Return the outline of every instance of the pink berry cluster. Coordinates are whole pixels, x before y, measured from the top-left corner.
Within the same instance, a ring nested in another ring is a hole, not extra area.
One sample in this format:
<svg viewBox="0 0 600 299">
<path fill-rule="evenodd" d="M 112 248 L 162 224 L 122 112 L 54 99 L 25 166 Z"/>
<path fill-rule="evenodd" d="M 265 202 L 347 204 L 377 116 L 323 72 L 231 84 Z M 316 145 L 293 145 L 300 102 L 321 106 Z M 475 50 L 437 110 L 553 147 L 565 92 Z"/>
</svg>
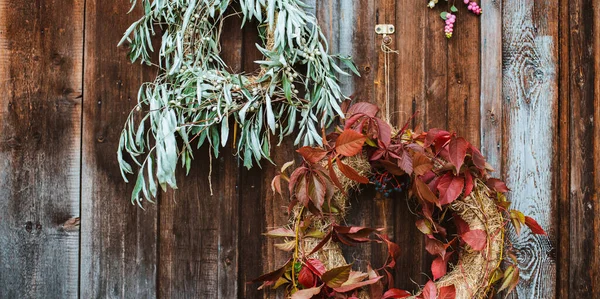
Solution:
<svg viewBox="0 0 600 299">
<path fill-rule="evenodd" d="M 454 28 L 454 24 L 456 20 L 456 15 L 450 14 L 452 13 L 447 13 L 445 23 L 446 23 L 445 28 L 445 33 L 447 38 L 451 38 Z"/>
<path fill-rule="evenodd" d="M 480 15 L 482 12 L 482 10 L 476 2 L 468 0 L 464 0 L 464 4 L 468 5 L 468 10 L 472 12 L 477 15 Z"/>
</svg>

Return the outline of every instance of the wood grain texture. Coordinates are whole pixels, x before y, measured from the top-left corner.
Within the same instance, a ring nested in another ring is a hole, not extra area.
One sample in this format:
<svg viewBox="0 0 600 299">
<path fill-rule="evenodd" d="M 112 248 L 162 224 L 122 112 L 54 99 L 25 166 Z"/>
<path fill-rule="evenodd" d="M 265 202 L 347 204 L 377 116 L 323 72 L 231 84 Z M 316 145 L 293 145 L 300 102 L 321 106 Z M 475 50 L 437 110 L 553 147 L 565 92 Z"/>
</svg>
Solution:
<svg viewBox="0 0 600 299">
<path fill-rule="evenodd" d="M 481 38 L 480 42 L 481 60 L 481 68 L 480 119 L 481 151 L 486 158 L 489 164 L 496 169 L 495 175 L 500 175 L 502 172 L 502 150 L 503 140 L 502 135 L 504 122 L 502 118 L 503 115 L 502 86 L 502 3 L 498 0 L 483 0 L 480 4 L 485 14 L 479 18 L 481 23 Z"/>
<path fill-rule="evenodd" d="M 455 132 L 476 146 L 480 146 L 480 70 L 481 64 L 479 48 L 480 42 L 480 18 L 474 15 L 464 7 L 464 3 L 455 3 L 460 8 L 456 14 L 458 23 L 452 38 L 448 43 L 448 88 L 447 92 L 448 100 L 448 113 L 447 118 L 449 130 Z"/>
<path fill-rule="evenodd" d="M 394 35 L 394 43 L 390 46 L 399 52 L 393 65 L 395 69 L 395 86 L 393 99 L 394 115 L 393 124 L 401 128 L 412 116 L 416 114 L 409 126 L 414 129 L 423 130 L 430 125 L 445 127 L 446 101 L 446 41 L 442 34 L 443 22 L 439 17 L 438 13 L 427 8 L 425 3 L 418 1 L 396 1 L 395 12 L 395 20 L 397 31 Z M 393 199 L 393 216 L 394 226 L 393 241 L 400 245 L 401 250 L 395 273 L 395 286 L 402 289 L 411 290 L 416 290 L 428 280 L 425 273 L 430 272 L 427 263 L 430 258 L 424 250 L 424 236 L 416 229 L 415 222 L 418 218 L 410 211 L 414 209 L 414 202 L 408 199 L 407 194 L 402 194 Z M 442 124 L 433 119 L 440 115 L 444 115 Z M 444 52 L 436 53 L 437 49 Z"/>
<path fill-rule="evenodd" d="M 255 167 L 250 170 L 240 169 L 238 184 L 239 188 L 239 201 L 238 206 L 240 211 L 239 218 L 239 271 L 238 276 L 239 298 L 283 298 L 282 292 L 267 290 L 258 291 L 259 284 L 250 284 L 249 282 L 263 274 L 280 268 L 290 258 L 288 254 L 279 250 L 274 247 L 275 242 L 263 235 L 268 229 L 280 226 L 288 222 L 288 216 L 285 212 L 289 201 L 279 196 L 275 196 L 271 188 L 271 181 L 278 171 L 278 167 L 265 161 L 261 167 Z M 242 56 L 242 69 L 247 72 L 252 72 L 259 69 L 255 62 L 263 57 L 254 44 L 261 43 L 255 24 L 248 24 L 244 29 Z M 288 138 L 281 145 L 277 145 L 277 140 L 272 140 L 271 154 L 275 165 L 282 165 L 286 162 L 294 159 L 295 155 L 293 141 Z"/>
<path fill-rule="evenodd" d="M 78 284 L 79 228 L 63 224 L 69 220 L 79 216 L 79 191 L 80 163 L 83 42 L 83 6 L 81 1 L 15 1 L 1 0 L 0 5 L 0 106 L 0 298 L 77 298 Z"/>
<path fill-rule="evenodd" d="M 405 74 L 400 76 L 408 77 L 411 73 L 424 78 L 424 97 L 422 100 L 413 96 L 414 113 L 418 113 L 412 125 L 416 128 L 427 130 L 434 128 L 438 128 L 447 129 L 448 127 L 448 58 L 448 45 L 456 41 L 446 39 L 443 29 L 444 27 L 444 22 L 440 17 L 438 13 L 440 9 L 437 8 L 432 10 L 426 10 L 420 17 L 420 22 L 424 27 L 422 35 L 415 35 L 413 44 L 418 45 L 417 48 L 422 48 L 422 54 L 416 51 L 417 56 L 411 54 L 409 59 L 424 62 L 422 66 L 414 68 L 412 71 L 400 71 Z M 418 15 L 422 10 L 421 3 L 413 8 L 413 14 Z M 404 94 L 401 88 L 397 93 Z M 410 47 L 410 43 L 406 43 L 405 47 Z M 411 99 L 403 99 L 402 102 L 410 100 Z M 415 84 L 419 84 L 418 80 Z M 409 104 L 407 101 L 405 105 Z"/>
<path fill-rule="evenodd" d="M 231 140 L 220 152 L 218 158 L 209 158 L 214 153 L 205 146 L 195 156 L 190 173 L 186 176 L 182 168 L 178 177 L 178 190 L 170 192 L 160 200 L 159 219 L 159 257 L 158 276 L 159 298 L 238 298 L 238 217 L 238 180 L 239 166 Z M 242 61 L 242 42 L 241 19 L 235 16 L 225 19 L 223 31 L 228 35 L 221 43 L 221 56 L 234 73 L 240 72 Z"/>
<path fill-rule="evenodd" d="M 390 114 L 392 122 L 398 121 L 397 89 L 398 75 L 396 67 L 399 55 L 393 53 L 389 53 L 389 81 L 386 82 L 384 65 L 385 57 L 381 47 L 383 37 L 375 33 L 375 25 L 380 24 L 390 24 L 398 26 L 396 16 L 397 10 L 395 1 L 360 1 L 356 2 L 339 1 L 340 16 L 339 21 L 340 51 L 344 53 L 351 53 L 361 73 L 361 77 L 354 77 L 348 88 L 352 93 L 357 101 L 366 101 L 378 104 L 382 109 L 381 116 L 386 118 L 386 83 L 389 87 Z M 397 234 L 396 220 L 403 215 L 410 215 L 406 209 L 397 209 L 395 204 L 400 201 L 405 208 L 404 201 L 400 199 L 384 198 L 369 188 L 365 189 L 349 199 L 350 207 L 346 221 L 351 225 L 385 228 L 385 232 L 392 239 L 405 237 Z M 344 250 L 347 261 L 354 261 L 358 269 L 365 270 L 368 263 L 375 265 L 381 265 L 387 255 L 386 248 L 380 244 L 369 244 Z M 393 49 L 398 48 L 399 34 L 390 35 L 392 41 L 389 47 Z M 412 261 L 414 256 L 412 251 L 408 250 L 404 253 Z M 401 273 L 410 275 L 406 269 Z M 418 275 L 419 270 L 411 273 Z M 406 114 L 411 115 L 412 111 Z"/>
<path fill-rule="evenodd" d="M 560 65 L 559 72 L 559 102 L 558 131 L 559 135 L 558 158 L 559 162 L 555 168 L 558 173 L 555 177 L 554 182 L 555 186 L 558 186 L 558 207 L 559 215 L 556 220 L 558 227 L 557 277 L 556 294 L 557 298 L 569 298 L 570 274 L 569 276 L 570 248 L 570 171 L 570 153 L 571 149 L 570 132 L 571 107 L 570 98 L 570 39 L 569 16 L 569 6 L 570 0 L 561 0 L 559 10 L 559 52 Z"/>
<path fill-rule="evenodd" d="M 143 210 L 131 204 L 129 199 L 134 185 L 123 183 L 115 156 L 121 131 L 128 114 L 137 101 L 137 94 L 142 82 L 153 80 L 155 73 L 154 69 L 130 63 L 127 58 L 127 47 L 116 47 L 123 33 L 141 14 L 140 6 L 130 15 L 126 14 L 130 3 L 126 0 L 115 0 L 107 1 L 87 0 L 86 4 L 84 90 L 82 171 L 81 278 L 81 298 L 152 298 L 156 296 L 157 248 L 157 207 L 148 203 Z"/>
<path fill-rule="evenodd" d="M 554 145 L 557 141 L 555 132 L 557 128 L 556 122 L 558 103 L 558 2 L 516 1 L 504 1 L 503 14 L 503 85 L 504 109 L 503 114 L 506 124 L 504 131 L 503 168 L 504 178 L 512 190 L 508 195 L 513 207 L 536 219 L 549 233 L 549 237 L 532 235 L 526 228 L 521 232 L 521 236 L 516 236 L 514 229 L 508 231 L 508 237 L 516 249 L 521 271 L 521 281 L 512 297 L 525 298 L 553 298 L 555 294 L 556 263 L 554 249 L 556 238 L 554 223 L 557 187 L 552 185 L 554 174 L 553 169 L 556 162 L 556 153 Z"/>
<path fill-rule="evenodd" d="M 569 2 L 569 27 L 570 45 L 569 61 L 570 85 L 569 89 L 570 107 L 570 167 L 569 234 L 570 238 L 569 251 L 569 298 L 579 298 L 584 297 L 588 294 L 598 294 L 600 290 L 600 221 L 598 217 L 600 210 L 599 198 L 600 180 L 599 172 L 600 166 L 600 144 L 598 140 L 598 135 L 600 123 L 599 113 L 600 107 L 598 75 L 600 70 L 598 60 L 598 39 L 600 35 L 597 17 L 598 18 L 600 6 L 594 1 L 577 0 Z"/>
</svg>

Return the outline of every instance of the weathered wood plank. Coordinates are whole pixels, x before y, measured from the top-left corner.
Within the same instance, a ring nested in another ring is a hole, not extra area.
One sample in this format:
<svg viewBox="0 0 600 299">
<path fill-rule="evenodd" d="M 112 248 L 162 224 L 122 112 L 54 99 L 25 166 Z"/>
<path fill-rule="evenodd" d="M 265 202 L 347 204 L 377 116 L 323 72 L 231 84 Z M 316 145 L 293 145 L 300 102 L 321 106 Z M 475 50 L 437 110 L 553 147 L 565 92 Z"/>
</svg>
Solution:
<svg viewBox="0 0 600 299">
<path fill-rule="evenodd" d="M 78 224 L 79 208 L 81 125 L 83 38 L 83 5 L 81 1 L 13 1 L 1 0 L 0 5 L 0 110 L 0 298 L 76 298 L 78 289 L 79 231 L 77 226 L 64 223 Z"/>
<path fill-rule="evenodd" d="M 558 224 L 557 232 L 559 237 L 558 241 L 557 268 L 557 298 L 569 298 L 570 277 L 569 273 L 570 251 L 570 193 L 571 189 L 570 182 L 570 167 L 571 163 L 570 158 L 571 153 L 570 130 L 571 109 L 570 98 L 570 45 L 569 6 L 570 0 L 561 0 L 559 11 L 560 66 L 559 71 L 559 105 L 558 126 L 559 132 L 558 154 L 557 152 L 559 162 L 556 171 L 559 173 L 555 177 L 554 183 L 558 186 L 558 206 L 559 216 L 557 220 Z"/>
<path fill-rule="evenodd" d="M 239 271 L 238 276 L 239 298 L 283 298 L 282 293 L 269 290 L 257 290 L 258 285 L 246 283 L 265 273 L 275 270 L 282 266 L 289 257 L 286 253 L 276 249 L 274 240 L 266 238 L 262 234 L 270 228 L 278 227 L 288 222 L 288 215 L 284 213 L 287 209 L 288 200 L 274 195 L 271 189 L 271 180 L 276 174 L 277 168 L 264 160 L 262 168 L 256 167 L 250 170 L 241 169 L 238 183 L 239 193 L 239 221 L 240 225 L 239 234 Z M 261 42 L 255 25 L 249 24 L 244 27 L 242 58 L 242 69 L 247 72 L 258 70 L 258 66 L 253 62 L 263 57 L 254 44 Z M 278 165 L 282 165 L 286 162 L 294 159 L 295 155 L 293 141 L 288 138 L 278 147 L 273 139 L 271 153 L 273 161 Z"/>
<path fill-rule="evenodd" d="M 520 1 L 504 1 L 503 14 L 503 75 L 504 117 L 506 124 L 503 136 L 504 142 L 503 176 L 512 190 L 509 194 L 509 200 L 513 202 L 513 207 L 535 218 L 549 232 L 550 237 L 532 235 L 529 230 L 523 230 L 519 238 L 512 229 L 508 231 L 508 237 L 517 251 L 521 270 L 521 280 L 514 296 L 521 298 L 554 298 L 555 292 L 556 262 L 552 252 L 556 237 L 554 223 L 556 211 L 556 186 L 553 186 L 556 145 L 558 89 L 558 2 Z"/>
<path fill-rule="evenodd" d="M 352 40 L 352 55 L 358 68 L 361 73 L 361 77 L 354 77 L 353 87 L 356 100 L 370 102 L 378 105 L 381 109 L 380 116 L 385 118 L 387 114 L 385 102 L 384 55 L 379 51 L 383 36 L 378 36 L 375 32 L 375 25 L 380 24 L 395 24 L 395 11 L 393 1 L 381 0 L 379 1 L 357 1 L 351 6 L 353 18 L 340 19 L 340 28 L 354 26 L 354 34 Z M 372 190 L 366 189 L 349 199 L 350 211 L 347 218 L 348 224 L 353 225 L 370 227 L 385 228 L 387 234 L 393 237 L 394 230 L 393 211 L 393 200 L 380 198 Z M 365 272 L 368 263 L 379 266 L 385 260 L 386 248 L 378 244 L 369 244 L 367 245 L 344 249 L 347 261 L 351 262 L 356 260 L 355 266 Z M 395 94 L 394 89 L 395 81 L 390 80 L 390 116 L 395 109 Z M 394 79 L 395 70 L 391 62 L 389 66 L 390 77 Z M 396 57 L 390 57 L 393 61 Z"/>
<path fill-rule="evenodd" d="M 123 125 L 130 110 L 135 105 L 140 84 L 154 78 L 156 70 L 128 62 L 126 47 L 116 47 L 123 33 L 141 14 L 141 7 L 137 7 L 134 13 L 125 15 L 130 5 L 129 0 L 115 0 L 107 1 L 87 0 L 86 4 L 84 90 L 82 179 L 81 290 L 81 298 L 151 298 L 156 296 L 156 253 L 157 225 L 156 206 L 148 204 L 144 211 L 128 201 L 134 184 L 125 184 L 120 175 L 115 153 Z"/>
<path fill-rule="evenodd" d="M 439 14 L 427 8 L 426 3 L 422 1 L 396 1 L 395 11 L 396 17 L 395 22 L 397 31 L 394 37 L 394 43 L 391 47 L 398 51 L 395 64 L 395 76 L 396 86 L 393 99 L 394 115 L 393 124 L 399 127 L 403 126 L 414 114 L 418 113 L 411 123 L 411 127 L 420 130 L 426 129 L 428 125 L 445 127 L 445 116 L 442 124 L 429 120 L 435 118 L 440 114 L 445 115 L 446 105 L 446 41 L 439 38 L 442 34 L 442 21 L 436 22 Z M 423 285 L 427 280 L 427 276 L 422 274 L 430 271 L 427 263 L 428 255 L 424 250 L 424 235 L 416 229 L 415 222 L 418 218 L 410 212 L 414 207 L 414 203 L 404 194 L 394 199 L 393 215 L 394 219 L 394 229 L 393 240 L 401 247 L 401 253 L 397 261 L 395 286 L 402 289 L 411 290 L 418 289 L 416 284 Z M 432 66 L 436 64 L 434 69 L 426 69 L 425 65 Z"/>
<path fill-rule="evenodd" d="M 464 7 L 464 4 L 457 1 L 456 5 L 461 8 L 455 13 L 457 16 L 457 24 L 452 38 L 448 43 L 448 113 L 447 117 L 448 121 L 448 129 L 455 132 L 473 144 L 479 147 L 480 139 L 480 68 L 481 64 L 480 57 L 480 18 L 474 15 Z"/>
<path fill-rule="evenodd" d="M 220 151 L 218 158 L 211 158 L 214 152 L 209 152 L 207 147 L 196 153 L 190 174 L 186 176 L 183 171 L 178 175 L 179 189 L 169 193 L 161 199 L 159 213 L 159 269 L 158 273 L 160 298 L 238 298 L 238 218 L 238 193 L 237 182 L 239 175 L 238 161 L 231 140 L 228 145 Z M 242 42 L 241 19 L 235 16 L 225 19 L 223 30 L 227 34 L 221 41 L 221 56 L 233 72 L 240 72 L 242 59 Z M 253 217 L 250 213 L 243 217 Z"/>
<path fill-rule="evenodd" d="M 479 18 L 481 25 L 481 40 L 480 44 L 481 58 L 481 68 L 480 75 L 481 89 L 480 100 L 481 104 L 480 109 L 480 120 L 481 150 L 490 165 L 496 169 L 495 175 L 499 175 L 503 172 L 501 166 L 502 156 L 503 109 L 502 100 L 502 6 L 500 1 L 494 0 L 483 0 L 480 4 L 484 12 L 483 16 Z M 469 28 L 461 28 L 464 30 L 469 30 Z"/>
<path fill-rule="evenodd" d="M 423 53 L 418 56 L 412 58 L 423 61 L 422 71 L 417 68 L 412 70 L 412 74 L 421 72 L 424 73 L 424 81 L 425 95 L 422 101 L 415 99 L 415 108 L 420 111 L 414 122 L 414 126 L 426 130 L 433 128 L 448 129 L 448 123 L 448 40 L 445 36 L 444 29 L 444 22 L 439 15 L 439 9 L 425 10 L 424 23 L 424 33 L 421 44 L 413 46 L 423 49 Z M 418 6 L 413 9 L 424 10 L 424 3 L 418 3 Z M 410 71 L 409 73 L 403 76 L 410 76 Z M 411 47 L 408 43 L 405 47 Z M 397 91 L 402 94 L 402 90 Z"/>
<path fill-rule="evenodd" d="M 598 48 L 600 35 L 598 21 L 600 7 L 596 1 L 586 0 L 569 1 L 569 10 L 570 64 L 569 68 L 570 78 L 570 126 L 571 133 L 569 137 L 571 149 L 570 154 L 570 219 L 569 234 L 570 238 L 569 251 L 569 298 L 579 298 L 597 295 L 600 291 L 600 220 L 598 216 L 600 211 L 599 195 L 600 185 L 600 144 L 598 140 L 600 129 L 600 107 L 598 75 L 600 74 Z"/>
<path fill-rule="evenodd" d="M 387 114 L 385 102 L 385 89 L 384 56 L 380 49 L 382 37 L 375 34 L 375 24 L 396 24 L 395 17 L 395 1 L 327 1 L 328 5 L 321 5 L 318 9 L 325 12 L 330 17 L 322 19 L 329 23 L 340 29 L 334 34 L 330 34 L 331 38 L 330 43 L 338 41 L 339 52 L 352 55 L 358 68 L 361 73 L 361 77 L 342 78 L 343 88 L 347 94 L 353 94 L 357 101 L 366 101 L 378 104 L 382 109 L 382 117 Z M 386 234 L 394 238 L 394 199 L 375 198 L 376 194 L 371 190 L 367 188 L 349 199 L 350 208 L 346 220 L 347 224 L 374 227 L 381 227 L 386 229 Z M 354 261 L 357 268 L 365 270 L 368 263 L 379 266 L 385 260 L 386 248 L 380 244 L 370 244 L 351 248 L 343 248 L 347 261 Z M 396 71 L 395 67 L 396 55 L 391 53 L 389 65 L 390 115 L 394 114 L 395 108 L 395 88 L 396 82 L 395 75 Z"/>
</svg>

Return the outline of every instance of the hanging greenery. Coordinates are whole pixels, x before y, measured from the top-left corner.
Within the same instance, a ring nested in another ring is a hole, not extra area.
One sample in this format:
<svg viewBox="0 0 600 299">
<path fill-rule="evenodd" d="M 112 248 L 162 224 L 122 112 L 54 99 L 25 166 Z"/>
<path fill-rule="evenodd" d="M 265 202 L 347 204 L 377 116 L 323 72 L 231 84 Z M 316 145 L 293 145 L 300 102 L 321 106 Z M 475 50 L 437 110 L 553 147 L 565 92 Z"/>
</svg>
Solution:
<svg viewBox="0 0 600 299">
<path fill-rule="evenodd" d="M 282 268 L 253 280 L 262 283 L 261 288 L 285 289 L 287 295 L 293 299 L 324 298 L 361 298 L 382 299 L 390 298 L 455 299 L 487 298 L 490 293 L 514 290 L 519 280 L 519 270 L 515 254 L 505 248 L 504 231 L 507 224 L 512 223 L 519 234 L 522 226 L 528 226 L 534 234 L 546 234 L 535 220 L 511 208 L 504 194 L 509 190 L 503 181 L 488 176 L 491 168 L 477 148 L 456 134 L 437 129 L 419 133 L 408 129 L 408 122 L 402 129 L 395 129 L 378 117 L 379 108 L 369 103 L 358 103 L 349 108 L 341 127 L 327 136 L 322 136 L 324 147 L 302 147 L 297 151 L 304 160 L 299 167 L 291 170 L 291 163 L 286 164 L 272 182 L 273 191 L 290 198 L 290 222 L 285 226 L 269 231 L 266 235 L 279 241 L 276 248 L 290 253 L 290 258 Z M 394 272 L 400 248 L 384 234 L 383 229 L 349 226 L 343 225 L 348 193 L 366 184 L 374 185 L 376 190 L 386 198 L 394 194 L 404 194 L 416 199 L 413 205 L 420 218 L 414 225 L 425 235 L 425 248 L 434 258 L 431 267 L 432 277 L 417 294 L 394 288 Z M 369 265 L 365 272 L 356 271 L 343 257 L 340 245 L 353 245 L 367 242 L 380 243 L 388 249 L 388 257 L 378 266 Z M 506 262 L 507 266 L 502 269 L 501 262 Z"/>
<path fill-rule="evenodd" d="M 120 44 L 130 43 L 129 59 L 153 65 L 150 52 L 157 51 L 159 74 L 155 81 L 143 84 L 138 95 L 138 104 L 130 114 L 120 138 L 118 153 L 118 160 L 123 177 L 134 172 L 132 165 L 125 160 L 128 155 L 139 168 L 131 202 L 141 204 L 142 198 L 151 201 L 157 196 L 158 188 L 177 187 L 175 173 L 178 162 L 189 172 L 194 148 L 209 143 L 213 155 L 218 156 L 220 148 L 232 141 L 245 166 L 249 168 L 263 160 L 270 160 L 271 142 L 273 137 L 280 141 L 297 131 L 296 144 L 310 145 L 321 144 L 319 129 L 328 126 L 335 117 L 343 115 L 339 103 L 345 99 L 338 84 L 337 74 L 349 75 L 346 70 L 359 74 L 349 57 L 329 54 L 328 44 L 314 16 L 305 11 L 305 6 L 300 0 L 239 0 L 238 12 L 231 8 L 233 0 L 141 0 L 145 14 L 127 30 Z M 219 55 L 223 21 L 229 17 L 241 17 L 244 23 L 257 20 L 264 45 L 256 45 L 265 58 L 256 62 L 261 68 L 257 74 L 233 74 Z M 153 38 L 160 29 L 162 37 L 159 49 L 153 49 Z"/>
</svg>

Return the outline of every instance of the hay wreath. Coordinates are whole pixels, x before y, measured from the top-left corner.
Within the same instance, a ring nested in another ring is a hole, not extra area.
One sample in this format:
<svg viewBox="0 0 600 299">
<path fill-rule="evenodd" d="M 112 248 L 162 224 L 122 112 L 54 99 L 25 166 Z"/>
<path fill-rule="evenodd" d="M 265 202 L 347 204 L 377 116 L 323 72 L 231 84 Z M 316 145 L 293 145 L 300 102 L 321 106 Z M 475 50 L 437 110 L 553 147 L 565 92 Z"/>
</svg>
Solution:
<svg viewBox="0 0 600 299">
<path fill-rule="evenodd" d="M 486 298 L 490 293 L 514 289 L 519 279 L 519 271 L 514 254 L 504 252 L 504 227 L 510 221 L 519 233 L 521 225 L 527 225 L 535 234 L 546 234 L 536 221 L 516 210 L 509 209 L 510 204 L 503 195 L 509 188 L 500 180 L 489 177 L 488 172 L 492 170 L 478 149 L 464 139 L 446 131 L 435 129 L 417 134 L 406 127 L 397 130 L 378 117 L 379 108 L 369 103 L 358 103 L 348 109 L 343 127 L 323 138 L 324 147 L 304 147 L 297 150 L 304 160 L 299 167 L 290 172 L 291 162 L 285 165 L 272 182 L 273 191 L 290 197 L 291 222 L 287 225 L 267 232 L 266 236 L 280 240 L 276 248 L 292 253 L 289 261 L 280 269 L 262 276 L 254 281 L 263 283 L 261 287 L 283 288 L 291 298 L 426 298 Z M 419 218 L 415 225 L 425 236 L 426 250 L 436 257 L 431 266 L 432 279 L 416 294 L 394 288 L 393 274 L 400 248 L 384 235 L 383 229 L 343 226 L 348 194 L 352 189 L 356 189 L 362 184 L 374 184 L 378 192 L 389 198 L 394 192 L 406 192 L 418 201 Z M 366 272 L 354 271 L 342 254 L 340 245 L 352 245 L 365 242 L 378 242 L 388 247 L 389 256 L 381 268 L 369 267 Z M 450 234 L 447 229 L 449 218 L 453 221 L 456 233 Z M 502 271 L 501 262 L 512 259 L 511 264 Z M 282 188 L 282 182 L 287 183 L 288 189 Z"/>
<path fill-rule="evenodd" d="M 238 155 L 248 169 L 264 159 L 269 160 L 272 135 L 280 140 L 293 133 L 297 133 L 296 144 L 312 145 L 321 143 L 319 128 L 328 126 L 335 117 L 344 115 L 339 105 L 345 98 L 340 89 L 336 75 L 349 75 L 344 69 L 358 74 L 350 57 L 329 54 L 328 44 L 314 16 L 307 13 L 303 3 L 298 0 L 238 0 L 238 13 L 230 0 L 142 1 L 146 14 L 130 26 L 120 43 L 130 42 L 130 60 L 152 64 L 150 54 L 153 50 L 152 38 L 159 27 L 163 31 L 159 55 L 159 74 L 154 82 L 144 84 L 138 93 L 138 104 L 130 114 L 121 136 L 117 156 L 123 177 L 127 181 L 126 174 L 134 172 L 124 153 L 139 167 L 132 201 L 141 205 L 142 198 L 151 201 L 157 196 L 158 186 L 176 188 L 175 170 L 179 161 L 189 171 L 193 157 L 193 142 L 198 148 L 209 142 L 212 152 L 209 157 L 218 156 L 220 147 L 232 139 Z M 220 42 L 223 20 L 240 15 L 244 23 L 256 20 L 264 46 L 256 45 L 266 59 L 257 62 L 261 70 L 255 74 L 234 74 L 220 57 Z M 184 142 L 180 147 L 177 142 L 178 137 Z M 145 155 L 145 160 L 137 159 Z"/>
</svg>

